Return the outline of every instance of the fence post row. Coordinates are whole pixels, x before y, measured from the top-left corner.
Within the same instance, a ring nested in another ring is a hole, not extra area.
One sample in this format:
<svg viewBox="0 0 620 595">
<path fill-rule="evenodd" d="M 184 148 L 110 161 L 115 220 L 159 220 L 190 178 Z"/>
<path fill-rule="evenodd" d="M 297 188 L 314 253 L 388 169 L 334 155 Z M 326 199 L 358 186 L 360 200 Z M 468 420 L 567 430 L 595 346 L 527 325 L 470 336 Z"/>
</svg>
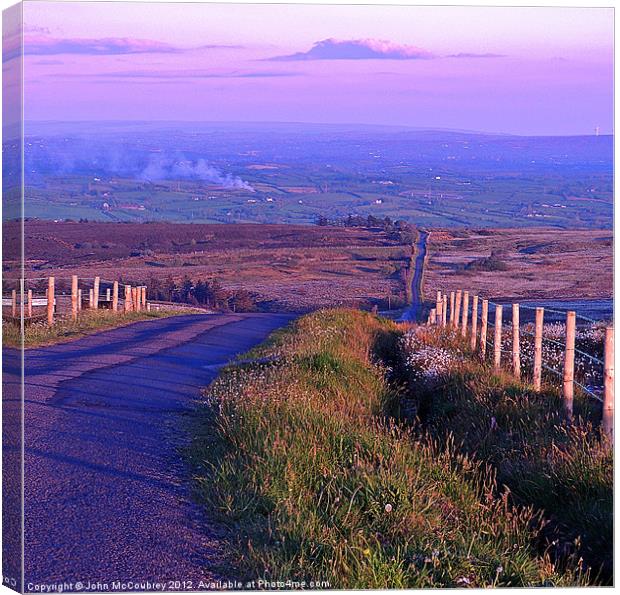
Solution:
<svg viewBox="0 0 620 595">
<path fill-rule="evenodd" d="M 606 327 L 605 332 L 604 359 L 604 386 L 602 432 L 613 440 L 614 421 L 614 327 Z M 576 311 L 567 311 L 566 316 L 566 330 L 563 375 L 563 409 L 570 419 L 573 415 L 575 372 Z M 544 322 L 544 308 L 538 306 L 535 310 L 534 352 L 533 363 L 533 389 L 540 393 L 542 385 L 542 353 Z M 461 335 L 467 337 L 469 308 L 469 292 L 458 290 L 450 293 L 450 325 L 455 328 L 461 327 Z M 520 326 L 520 305 L 515 302 L 512 306 L 512 366 L 514 375 L 517 379 L 521 379 Z M 501 371 L 503 305 L 496 304 L 494 334 L 494 371 Z M 438 290 L 436 304 L 429 314 L 429 324 L 447 324 L 447 295 Z M 488 326 L 488 300 L 482 299 L 479 348 L 482 358 L 486 357 Z M 470 343 L 472 351 L 476 350 L 478 338 L 478 308 L 479 296 L 475 294 L 472 298 L 471 325 L 471 338 Z"/>
<path fill-rule="evenodd" d="M 574 385 L 575 344 L 576 332 L 576 313 L 573 311 L 568 311 L 566 319 L 566 339 L 564 363 L 563 384 L 563 401 L 565 412 L 570 419 L 573 413 Z"/>
<path fill-rule="evenodd" d="M 604 368 L 604 390 L 603 407 L 602 428 L 604 433 L 611 439 L 613 439 L 614 425 L 614 331 L 613 327 L 607 327 L 605 333 Z"/>
<path fill-rule="evenodd" d="M 496 305 L 495 314 L 494 343 L 494 370 L 499 371 L 501 367 L 501 352 L 502 330 L 502 317 L 503 307 L 500 305 Z"/>
<path fill-rule="evenodd" d="M 519 303 L 512 304 L 512 357 L 513 371 L 514 375 L 517 379 L 521 378 L 520 346 L 520 328 Z"/>
<path fill-rule="evenodd" d="M 465 291 L 463 294 L 463 303 L 462 318 L 462 322 L 461 335 L 466 338 L 467 332 L 468 321 L 469 299 L 469 292 Z"/>
<path fill-rule="evenodd" d="M 471 328 L 471 332 L 470 347 L 473 353 L 476 349 L 477 341 L 477 333 L 478 311 L 478 302 L 479 298 L 478 295 L 474 295 L 472 299 L 472 305 Z"/>
</svg>

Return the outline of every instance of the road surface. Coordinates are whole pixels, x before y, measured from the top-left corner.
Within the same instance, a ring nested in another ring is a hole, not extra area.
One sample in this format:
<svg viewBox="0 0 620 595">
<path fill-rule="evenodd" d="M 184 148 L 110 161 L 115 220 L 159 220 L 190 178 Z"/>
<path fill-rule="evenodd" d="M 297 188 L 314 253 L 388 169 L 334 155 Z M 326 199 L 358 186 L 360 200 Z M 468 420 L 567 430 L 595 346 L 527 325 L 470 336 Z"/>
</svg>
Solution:
<svg viewBox="0 0 620 595">
<path fill-rule="evenodd" d="M 84 590 L 99 582 L 110 584 L 114 581 L 194 581 L 218 577 L 212 571 L 218 560 L 218 528 L 190 499 L 191 481 L 179 450 L 188 438 L 182 424 L 200 390 L 214 378 L 220 366 L 264 339 L 271 331 L 287 323 L 292 316 L 267 314 L 233 315 L 187 315 L 133 324 L 68 343 L 26 351 L 25 409 L 25 589 L 30 592 L 38 585 L 59 582 L 81 582 Z M 4 351 L 10 362 L 17 352 Z"/>
<path fill-rule="evenodd" d="M 420 316 L 422 308 L 422 287 L 424 264 L 426 255 L 428 232 L 420 231 L 418 242 L 416 244 L 415 269 L 411 284 L 411 303 L 408 308 L 404 311 L 400 319 L 402 321 L 417 321 Z"/>
</svg>

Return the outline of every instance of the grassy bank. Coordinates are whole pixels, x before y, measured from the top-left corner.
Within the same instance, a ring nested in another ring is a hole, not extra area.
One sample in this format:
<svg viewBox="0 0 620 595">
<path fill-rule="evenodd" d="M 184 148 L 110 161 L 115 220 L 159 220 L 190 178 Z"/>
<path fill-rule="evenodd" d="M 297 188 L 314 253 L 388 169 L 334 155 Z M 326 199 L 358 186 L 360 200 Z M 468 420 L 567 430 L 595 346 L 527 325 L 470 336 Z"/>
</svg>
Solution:
<svg viewBox="0 0 620 595">
<path fill-rule="evenodd" d="M 173 310 L 130 312 L 114 313 L 110 310 L 83 310 L 77 321 L 73 321 L 71 317 L 57 317 L 54 325 L 50 328 L 45 321 L 28 324 L 25 328 L 24 347 L 29 348 L 65 342 L 104 330 L 120 327 L 134 322 L 183 314 L 188 312 Z M 2 332 L 3 346 L 14 347 L 21 347 L 20 328 L 16 323 L 3 321 Z"/>
<path fill-rule="evenodd" d="M 578 395 L 575 402 L 575 417 L 570 424 L 563 414 L 559 390 L 549 387 L 537 394 L 527 383 L 518 381 L 506 373 L 497 373 L 473 356 L 459 335 L 447 330 L 420 327 L 407 335 L 402 343 L 408 390 L 409 409 L 416 411 L 422 431 L 442 441 L 453 441 L 461 451 L 491 465 L 496 473 L 498 483 L 510 489 L 513 501 L 542 511 L 547 522 L 542 543 L 556 560 L 582 557 L 586 565 L 591 566 L 593 579 L 610 585 L 613 562 L 613 451 L 608 441 L 599 435 L 600 405 L 589 397 Z"/>
<path fill-rule="evenodd" d="M 245 579 L 327 581 L 332 588 L 350 588 L 563 585 L 580 584 L 584 578 L 571 571 L 558 572 L 548 558 L 532 547 L 541 529 L 539 521 L 528 509 L 514 507 L 496 486 L 491 472 L 449 446 L 420 437 L 389 421 L 382 412 L 396 397 L 386 380 L 389 371 L 377 362 L 377 354 L 392 350 L 400 333 L 394 324 L 359 312 L 336 310 L 313 314 L 298 320 L 291 329 L 277 334 L 264 348 L 253 354 L 261 363 L 227 368 L 210 388 L 196 416 L 191 456 L 196 469 L 197 495 L 211 514 L 215 510 L 232 531 L 229 576 Z"/>
</svg>

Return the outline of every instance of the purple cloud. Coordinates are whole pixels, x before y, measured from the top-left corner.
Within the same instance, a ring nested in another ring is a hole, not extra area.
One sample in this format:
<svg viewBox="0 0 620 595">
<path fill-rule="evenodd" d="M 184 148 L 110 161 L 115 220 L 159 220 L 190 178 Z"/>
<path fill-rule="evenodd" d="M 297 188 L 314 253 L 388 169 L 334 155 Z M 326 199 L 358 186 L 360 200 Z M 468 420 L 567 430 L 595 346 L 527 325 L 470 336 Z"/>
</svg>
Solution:
<svg viewBox="0 0 620 595">
<path fill-rule="evenodd" d="M 29 35 L 24 38 L 24 54 L 33 55 L 61 55 L 65 54 L 96 55 L 154 54 L 171 54 L 204 49 L 236 48 L 240 46 L 205 45 L 195 48 L 182 48 L 157 41 L 131 38 L 103 38 L 99 39 L 77 38 L 58 39 L 44 35 Z"/>
<path fill-rule="evenodd" d="M 316 42 L 310 50 L 288 55 L 277 56 L 267 59 L 275 61 L 337 60 L 360 60 L 377 59 L 400 60 L 428 59 L 437 57 L 430 52 L 414 46 L 398 44 L 388 41 L 373 39 L 341 40 L 331 38 Z"/>
<path fill-rule="evenodd" d="M 137 70 L 133 71 L 125 71 L 97 73 L 67 73 L 61 76 L 67 79 L 96 79 L 100 80 L 107 79 L 111 80 L 118 79 L 153 79 L 157 80 L 176 79 L 206 79 L 215 78 L 219 79 L 242 78 L 260 78 L 287 77 L 298 76 L 300 73 L 283 71 L 226 71 L 218 72 L 203 70 L 178 70 L 158 71 Z M 58 79 L 58 74 L 48 75 Z"/>
<path fill-rule="evenodd" d="M 448 58 L 471 58 L 475 59 L 480 58 L 502 58 L 507 57 L 503 54 L 489 53 L 475 53 L 463 52 L 461 53 L 453 54 L 445 56 Z"/>
</svg>

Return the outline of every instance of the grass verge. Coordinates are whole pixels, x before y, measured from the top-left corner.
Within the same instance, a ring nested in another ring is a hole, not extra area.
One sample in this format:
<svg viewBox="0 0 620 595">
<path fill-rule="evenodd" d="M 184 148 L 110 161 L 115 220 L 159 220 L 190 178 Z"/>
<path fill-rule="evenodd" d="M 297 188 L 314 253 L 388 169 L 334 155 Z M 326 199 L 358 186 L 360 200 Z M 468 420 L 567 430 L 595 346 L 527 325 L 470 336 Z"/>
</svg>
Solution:
<svg viewBox="0 0 620 595">
<path fill-rule="evenodd" d="M 539 520 L 531 510 L 510 505 L 507 494 L 498 491 L 491 471 L 446 444 L 418 438 L 382 415 L 387 402 L 394 398 L 386 381 L 387 370 L 375 360 L 377 349 L 386 349 L 400 333 L 395 324 L 360 312 L 334 309 L 305 316 L 253 354 L 264 363 L 226 368 L 207 392 L 196 414 L 193 443 L 189 455 L 195 467 L 197 498 L 229 525 L 233 539 L 229 554 L 235 579 L 249 580 L 282 581 L 326 581 L 331 588 L 404 588 L 477 586 L 582 585 L 586 579 L 576 570 L 557 571 L 546 555 L 538 553 L 531 545 L 540 530 Z"/>
<path fill-rule="evenodd" d="M 57 317 L 54 325 L 50 328 L 45 321 L 30 324 L 25 327 L 24 347 L 29 348 L 48 345 L 70 341 L 97 332 L 123 326 L 140 321 L 158 318 L 163 318 L 188 313 L 183 311 L 173 310 L 146 311 L 136 312 L 122 312 L 114 313 L 110 310 L 99 310 L 95 311 L 83 310 L 76 322 L 69 317 Z M 16 323 L 3 321 L 2 330 L 2 346 L 20 348 L 21 344 L 20 328 Z"/>
<path fill-rule="evenodd" d="M 600 405 L 586 396 L 576 395 L 575 416 L 571 423 L 564 416 L 559 390 L 548 386 L 537 394 L 528 383 L 519 381 L 505 372 L 497 373 L 471 353 L 462 338 L 454 331 L 420 327 L 408 334 L 402 342 L 405 365 L 408 369 L 408 399 L 412 399 L 422 431 L 443 442 L 456 444 L 461 452 L 493 466 L 499 484 L 507 486 L 515 503 L 532 506 L 545 516 L 542 546 L 558 561 L 582 557 L 589 568 L 592 581 L 611 585 L 613 562 L 613 448 L 599 432 Z"/>
</svg>

